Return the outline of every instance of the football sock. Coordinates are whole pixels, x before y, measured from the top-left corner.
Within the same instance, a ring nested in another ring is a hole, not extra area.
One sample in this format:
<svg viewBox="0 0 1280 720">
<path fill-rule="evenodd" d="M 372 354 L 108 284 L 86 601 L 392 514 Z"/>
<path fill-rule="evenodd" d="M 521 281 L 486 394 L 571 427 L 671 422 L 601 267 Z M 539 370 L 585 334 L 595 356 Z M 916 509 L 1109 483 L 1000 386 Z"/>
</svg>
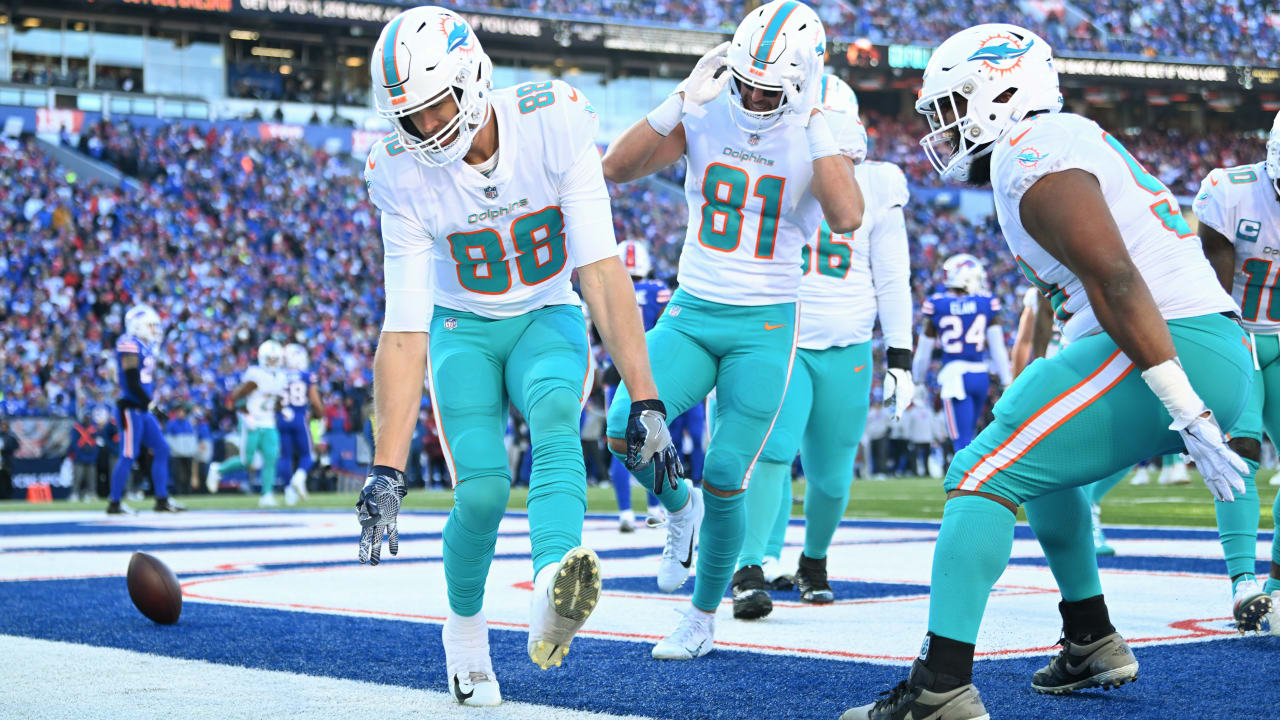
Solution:
<svg viewBox="0 0 1280 720">
<path fill-rule="evenodd" d="M 1092 532 L 1092 516 L 1085 488 L 1068 488 L 1027 501 L 1024 506 L 1029 523 L 1039 542 L 1064 599 L 1068 601 L 1082 600 L 1102 593 Z"/>
<path fill-rule="evenodd" d="M 804 507 L 805 525 L 804 556 L 814 559 L 825 559 L 834 534 L 849 502 L 851 477 L 845 473 L 844 478 L 836 478 L 834 483 L 829 477 L 819 478 L 820 472 L 815 465 L 814 472 L 807 480 L 805 490 Z"/>
<path fill-rule="evenodd" d="M 783 493 L 782 486 L 789 483 L 790 464 L 759 461 L 752 474 L 752 478 L 745 493 L 745 532 L 736 567 L 740 568 L 749 565 L 761 565 L 774 527 Z"/>
<path fill-rule="evenodd" d="M 946 501 L 932 565 L 928 629 L 931 633 L 969 644 L 975 643 L 990 591 L 1007 565 L 1011 553 L 1016 516 L 1008 508 L 993 500 L 973 495 L 964 495 Z"/>
<path fill-rule="evenodd" d="M 1109 614 L 1103 596 L 1099 594 L 1082 600 L 1070 602 L 1064 600 L 1059 603 L 1060 614 L 1063 620 L 1063 633 L 1067 640 L 1078 645 L 1089 644 L 1116 631 L 1109 619 Z"/>
<path fill-rule="evenodd" d="M 631 476 L 619 458 L 613 457 L 610 466 L 610 478 L 615 494 L 615 499 L 620 512 L 631 509 Z"/>
<path fill-rule="evenodd" d="M 1271 575 L 1275 574 L 1275 565 L 1280 565 L 1280 494 L 1277 494 L 1273 508 L 1274 531 L 1273 536 L 1271 558 L 1273 566 Z M 1280 579 L 1269 576 L 1265 584 L 1264 589 L 1269 593 L 1280 590 Z"/>
<path fill-rule="evenodd" d="M 791 510 L 793 502 L 793 489 L 789 471 L 782 484 L 782 492 L 777 512 L 764 553 L 765 557 L 779 558 L 785 542 L 785 536 L 791 515 Z"/>
<path fill-rule="evenodd" d="M 459 615 L 469 617 L 479 612 L 483 604 L 484 586 L 496 543 L 498 525 L 506 509 L 510 480 L 504 475 L 485 475 L 470 478 L 456 486 L 454 493 L 454 503 L 443 530 L 443 561 L 450 609 Z"/>
<path fill-rule="evenodd" d="M 1256 474 L 1260 463 L 1246 458 L 1245 462 L 1250 469 L 1245 479 L 1246 493 L 1235 498 L 1234 502 L 1214 501 L 1219 536 L 1227 566 L 1227 575 L 1234 579 L 1246 574 L 1253 575 L 1256 569 L 1257 533 L 1260 516 L 1260 500 L 1256 485 Z M 1233 592 L 1238 580 L 1233 580 Z"/>
<path fill-rule="evenodd" d="M 746 523 L 745 500 L 746 493 L 738 493 L 727 499 L 702 490 L 705 509 L 699 540 L 695 585 L 692 600 L 694 606 L 706 612 L 713 612 L 718 608 L 735 570 L 742 543 Z"/>
<path fill-rule="evenodd" d="M 1104 496 L 1129 473 L 1130 467 L 1125 467 L 1109 477 L 1097 481 L 1086 487 L 1086 490 L 1090 496 L 1089 499 L 1093 504 L 1100 504 Z"/>
</svg>

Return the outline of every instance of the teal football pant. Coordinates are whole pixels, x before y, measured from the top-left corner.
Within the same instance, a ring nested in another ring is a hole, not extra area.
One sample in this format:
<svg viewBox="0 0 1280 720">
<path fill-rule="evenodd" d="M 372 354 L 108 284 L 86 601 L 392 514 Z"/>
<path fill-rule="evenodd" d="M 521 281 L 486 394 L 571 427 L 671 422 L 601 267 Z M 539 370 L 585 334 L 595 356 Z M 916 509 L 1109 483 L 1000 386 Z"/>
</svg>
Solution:
<svg viewBox="0 0 1280 720">
<path fill-rule="evenodd" d="M 806 522 L 804 556 L 816 559 L 825 558 L 836 529 L 847 507 L 857 450 L 867 418 L 872 377 L 870 341 L 854 345 L 820 350 L 799 349 L 781 412 L 767 443 L 747 494 L 747 530 L 737 567 L 761 564 L 769 546 L 781 547 L 784 532 L 791 507 L 790 472 L 796 453 L 800 453 L 806 481 L 804 510 Z"/>
<path fill-rule="evenodd" d="M 220 472 L 224 474 L 251 467 L 255 454 L 262 453 L 263 465 L 259 472 L 262 494 L 269 496 L 273 491 L 280 446 L 279 437 L 276 427 L 248 429 L 242 420 L 239 426 L 239 451 L 237 456 L 226 459 L 219 466 Z"/>
<path fill-rule="evenodd" d="M 1253 335 L 1253 347 L 1258 360 L 1253 380 L 1253 385 L 1244 411 L 1228 433 L 1234 439 L 1246 438 L 1262 443 L 1264 429 L 1274 443 L 1280 436 L 1280 335 Z M 1256 473 L 1259 465 L 1256 458 L 1244 458 L 1251 469 L 1246 481 L 1248 494 L 1232 503 L 1214 502 L 1220 539 L 1227 564 L 1227 573 L 1233 580 L 1255 572 L 1257 533 L 1260 517 L 1260 501 L 1256 486 Z M 1280 531 L 1273 536 L 1272 563 L 1280 563 Z M 1268 579 L 1267 592 L 1280 588 L 1280 579 Z M 1272 519 L 1280 510 L 1280 495 L 1277 495 Z M 1280 529 L 1280 520 L 1276 520 L 1276 527 Z"/>
<path fill-rule="evenodd" d="M 1185 451 L 1178 433 L 1168 429 L 1172 419 L 1133 365 L 1106 334 L 1098 334 L 1075 341 L 1053 358 L 1036 360 L 1018 377 L 994 408 L 995 420 L 967 447 L 958 453 L 949 468 L 944 487 L 992 494 L 1026 506 L 1032 526 L 1045 549 L 1056 576 L 1063 561 L 1079 566 L 1094 555 L 1090 533 L 1078 531 L 1089 509 L 1082 487 L 1152 455 Z M 974 644 L 989 593 L 1006 566 L 1012 546 L 1015 515 L 989 498 L 972 495 L 954 498 L 946 503 L 933 561 L 929 629 L 934 634 Z M 1253 374 L 1252 361 L 1243 331 L 1236 322 L 1217 314 L 1168 322 L 1183 367 L 1197 393 L 1215 413 L 1222 427 L 1231 427 L 1243 411 Z M 1044 538 L 1055 533 L 1070 540 L 1062 548 Z M 1060 587 L 1080 584 L 1079 579 L 1057 577 Z M 1077 576 L 1091 574 L 1076 567 Z"/>
<path fill-rule="evenodd" d="M 430 391 L 445 457 L 455 485 L 454 503 L 443 532 L 443 560 L 450 607 L 458 616 L 471 617 L 482 609 L 485 583 L 497 539 L 498 525 L 506 509 L 511 480 L 504 440 L 510 401 L 530 426 L 532 467 L 527 506 L 534 574 L 580 544 L 586 501 L 585 469 L 579 429 L 581 407 L 592 380 L 583 309 L 573 305 L 552 305 L 512 318 L 494 319 L 436 306 L 429 336 Z"/>
<path fill-rule="evenodd" d="M 736 565 L 745 527 L 743 490 L 748 486 L 782 403 L 794 356 L 799 305 L 791 303 L 757 306 L 736 306 L 702 300 L 679 288 L 646 340 L 657 390 L 671 420 L 680 415 L 715 388 L 717 396 L 712 434 L 705 458 L 703 478 L 705 513 L 700 535 L 693 605 L 710 613 L 719 606 Z M 626 385 L 620 386 L 608 413 L 607 434 L 609 438 L 624 438 L 631 402 Z M 679 510 L 688 502 L 688 485 L 680 483 L 676 491 L 666 488 L 658 497 L 669 511 Z M 704 491 L 707 486 L 734 495 L 724 497 Z M 648 477 L 641 484 L 652 484 Z"/>
</svg>

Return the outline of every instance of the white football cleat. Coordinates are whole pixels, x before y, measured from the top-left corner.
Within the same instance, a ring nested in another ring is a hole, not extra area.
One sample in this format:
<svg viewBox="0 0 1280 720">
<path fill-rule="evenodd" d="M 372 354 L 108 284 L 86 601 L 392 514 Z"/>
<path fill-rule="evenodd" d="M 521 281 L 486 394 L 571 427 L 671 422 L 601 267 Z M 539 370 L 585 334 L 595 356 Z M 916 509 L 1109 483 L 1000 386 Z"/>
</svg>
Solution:
<svg viewBox="0 0 1280 720">
<path fill-rule="evenodd" d="M 308 492 L 306 486 L 306 480 L 307 476 L 304 470 L 300 468 L 293 473 L 290 482 L 289 487 L 295 491 L 300 499 L 305 501 L 308 497 Z"/>
<path fill-rule="evenodd" d="M 1142 485 L 1149 484 L 1151 480 L 1150 472 L 1147 466 L 1143 466 L 1138 468 L 1130 482 L 1131 485 Z"/>
<path fill-rule="evenodd" d="M 1262 630 L 1262 622 L 1273 614 L 1273 598 L 1264 592 L 1262 583 L 1255 580 L 1243 580 L 1237 583 L 1233 595 L 1233 615 L 1235 619 L 1236 629 L 1241 634 L 1248 632 L 1257 632 Z"/>
<path fill-rule="evenodd" d="M 543 670 L 560 665 L 567 654 L 572 640 L 598 603 L 602 587 L 598 556 L 591 549 L 581 546 L 569 550 L 560 562 L 542 568 L 535 579 L 531 604 L 531 614 L 527 647 L 530 659 Z"/>
<path fill-rule="evenodd" d="M 285 502 L 287 506 L 295 506 L 298 501 L 298 494 L 292 485 L 286 485 L 284 492 Z"/>
<path fill-rule="evenodd" d="M 275 507 L 279 504 L 272 493 L 265 493 L 259 497 L 258 507 Z"/>
<path fill-rule="evenodd" d="M 657 584 L 661 591 L 670 593 L 678 589 L 688 578 L 692 564 L 695 544 L 697 540 L 704 513 L 704 507 L 701 491 L 689 484 L 689 501 L 683 509 L 669 513 L 666 521 L 667 537 L 657 575 Z"/>
<path fill-rule="evenodd" d="M 1165 465 L 1162 469 L 1157 481 L 1161 485 L 1182 485 L 1190 483 L 1190 478 L 1186 462 L 1179 460 Z"/>
<path fill-rule="evenodd" d="M 209 465 L 206 480 L 206 486 L 210 494 L 217 494 L 220 486 L 221 473 L 220 468 L 220 463 L 214 462 Z"/>
<path fill-rule="evenodd" d="M 667 515 L 665 509 L 660 505 L 647 507 L 647 513 L 645 521 L 646 527 L 653 528 L 659 527 L 665 524 Z M 1275 476 L 1280 479 L 1280 472 Z"/>
<path fill-rule="evenodd" d="M 695 608 L 691 607 L 683 612 L 682 620 L 674 631 L 654 646 L 650 654 L 654 659 L 665 660 L 686 660 L 704 656 L 714 649 L 714 614 L 703 612 Z"/>
<path fill-rule="evenodd" d="M 500 687 L 491 663 L 486 622 L 482 612 L 472 617 L 465 618 L 457 615 L 450 610 L 442 629 L 442 636 L 446 657 L 449 690 L 459 704 L 470 706 L 495 706 L 501 703 Z"/>
<path fill-rule="evenodd" d="M 1278 473 L 1273 474 L 1269 481 L 1269 486 L 1280 486 L 1280 472 L 1276 472 Z"/>
<path fill-rule="evenodd" d="M 1270 634 L 1274 636 L 1280 636 L 1280 590 L 1276 590 L 1271 592 L 1271 600 L 1272 602 L 1271 611 L 1268 616 Z"/>
</svg>

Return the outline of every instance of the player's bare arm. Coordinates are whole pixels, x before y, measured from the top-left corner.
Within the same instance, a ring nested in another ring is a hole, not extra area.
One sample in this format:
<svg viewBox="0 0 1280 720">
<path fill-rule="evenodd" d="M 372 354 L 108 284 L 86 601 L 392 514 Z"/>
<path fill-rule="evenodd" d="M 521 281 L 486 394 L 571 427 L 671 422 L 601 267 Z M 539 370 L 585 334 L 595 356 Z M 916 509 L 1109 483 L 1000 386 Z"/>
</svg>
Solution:
<svg viewBox="0 0 1280 720">
<path fill-rule="evenodd" d="M 865 206 L 862 194 L 853 172 L 853 161 L 842 155 L 832 155 L 814 159 L 811 191 L 823 209 L 823 215 L 833 233 L 844 234 L 856 231 L 862 225 L 862 216 Z"/>
<path fill-rule="evenodd" d="M 417 419 L 425 376 L 428 334 L 421 332 L 382 332 L 374 357 L 374 399 L 375 435 L 373 464 L 403 471 L 407 461 L 414 425 Z"/>
<path fill-rule="evenodd" d="M 313 417 L 320 418 L 324 417 L 324 408 L 317 388 L 313 384 L 309 389 L 308 394 L 308 398 L 311 412 Z"/>
<path fill-rule="evenodd" d="M 685 153 L 685 137 L 683 125 L 678 125 L 665 137 L 656 132 L 647 118 L 641 118 L 610 144 L 602 160 L 605 179 L 617 183 L 625 183 L 653 174 L 676 162 Z"/>
<path fill-rule="evenodd" d="M 237 402 L 253 393 L 259 387 L 254 381 L 245 381 L 235 388 L 228 396 L 228 404 L 234 406 Z"/>
<path fill-rule="evenodd" d="M 631 280 L 618 257 L 610 257 L 578 268 L 581 293 L 590 310 L 592 319 L 634 401 L 652 400 L 659 397 L 651 373 L 644 337 L 644 331 Z"/>
<path fill-rule="evenodd" d="M 1197 233 L 1201 241 L 1205 254 L 1227 294 L 1232 292 L 1234 281 L 1235 257 L 1235 249 L 1233 244 L 1222 234 L 1202 221 L 1199 226 Z"/>
</svg>

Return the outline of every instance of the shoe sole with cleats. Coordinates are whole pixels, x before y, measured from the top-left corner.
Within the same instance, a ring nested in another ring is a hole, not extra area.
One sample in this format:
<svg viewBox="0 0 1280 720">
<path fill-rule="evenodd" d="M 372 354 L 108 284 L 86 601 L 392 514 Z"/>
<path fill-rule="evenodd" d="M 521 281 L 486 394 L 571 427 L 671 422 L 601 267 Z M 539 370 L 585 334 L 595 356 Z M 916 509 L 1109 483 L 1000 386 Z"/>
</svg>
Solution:
<svg viewBox="0 0 1280 720">
<path fill-rule="evenodd" d="M 564 637 L 531 641 L 528 650 L 530 659 L 543 670 L 560 666 L 568 653 L 573 636 L 586 620 L 598 603 L 602 587 L 598 557 L 590 548 L 579 547 L 571 550 L 564 556 L 552 582 L 551 599 L 554 613 L 565 621 L 560 628 Z"/>
<path fill-rule="evenodd" d="M 1233 614 L 1235 619 L 1237 632 L 1244 634 L 1250 632 L 1261 632 L 1263 628 L 1263 621 L 1272 613 L 1272 599 L 1270 595 L 1261 594 L 1251 599 L 1234 609 Z"/>
</svg>

